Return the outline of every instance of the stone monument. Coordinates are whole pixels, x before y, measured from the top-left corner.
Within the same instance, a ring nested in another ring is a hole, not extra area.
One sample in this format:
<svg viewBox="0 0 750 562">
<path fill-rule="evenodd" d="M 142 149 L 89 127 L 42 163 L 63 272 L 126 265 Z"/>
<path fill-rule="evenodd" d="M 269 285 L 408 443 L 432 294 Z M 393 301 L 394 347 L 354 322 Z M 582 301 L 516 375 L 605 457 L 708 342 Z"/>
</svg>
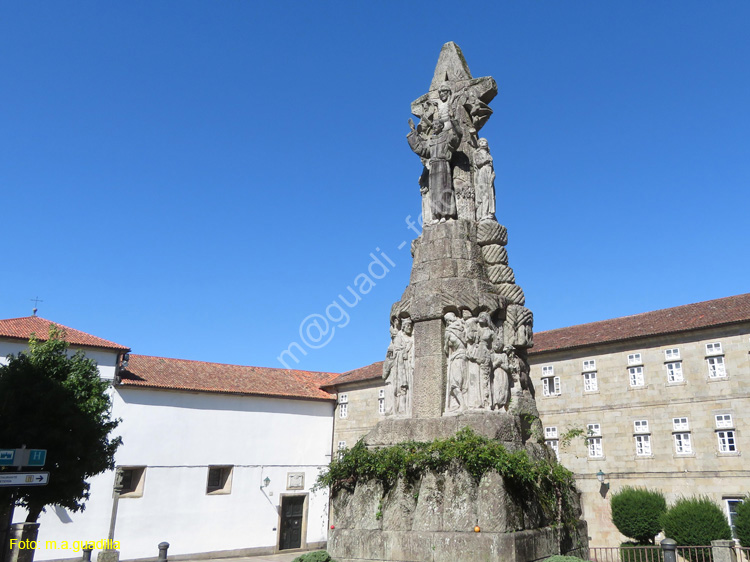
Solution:
<svg viewBox="0 0 750 562">
<path fill-rule="evenodd" d="M 487 140 L 477 135 L 492 113 L 489 104 L 498 92 L 492 77 L 473 78 L 459 47 L 451 42 L 443 45 L 429 91 L 411 104 L 411 113 L 420 119 L 416 126 L 409 118 L 408 145 L 420 158 L 423 168 L 419 183 L 422 200 L 424 231 L 412 244 L 413 265 L 409 284 L 400 300 L 390 308 L 390 340 L 384 365 L 386 417 L 363 439 L 368 448 L 385 447 L 407 442 L 426 442 L 450 437 L 466 426 L 483 437 L 499 441 L 509 451 L 525 450 L 530 458 L 555 463 L 554 456 L 543 444 L 542 431 L 529 372 L 527 351 L 533 344 L 533 315 L 508 263 L 506 228 L 496 221 L 495 174 Z M 388 490 L 375 480 L 333 490 L 329 553 L 338 561 L 387 561 L 424 562 L 498 560 L 525 562 L 585 547 L 585 524 L 578 519 L 578 507 L 566 531 L 547 515 L 537 499 L 510 494 L 501 475 L 491 472 L 476 481 L 464 469 L 427 473 L 416 482 L 400 481 Z"/>
</svg>

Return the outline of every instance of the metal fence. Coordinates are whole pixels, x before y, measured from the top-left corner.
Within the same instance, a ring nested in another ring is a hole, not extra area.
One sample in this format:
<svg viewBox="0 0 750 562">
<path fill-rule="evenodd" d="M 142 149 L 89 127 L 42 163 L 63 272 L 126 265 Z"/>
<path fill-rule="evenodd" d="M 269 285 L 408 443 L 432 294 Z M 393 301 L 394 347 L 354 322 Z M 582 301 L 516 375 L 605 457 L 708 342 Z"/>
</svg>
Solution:
<svg viewBox="0 0 750 562">
<path fill-rule="evenodd" d="M 745 562 L 750 562 L 750 547 L 741 547 L 735 544 L 726 544 L 722 545 L 715 543 L 711 546 L 683 546 L 675 545 L 673 540 L 661 546 L 631 546 L 609 547 L 589 547 L 589 562 L 724 562 L 728 561 Z"/>
</svg>

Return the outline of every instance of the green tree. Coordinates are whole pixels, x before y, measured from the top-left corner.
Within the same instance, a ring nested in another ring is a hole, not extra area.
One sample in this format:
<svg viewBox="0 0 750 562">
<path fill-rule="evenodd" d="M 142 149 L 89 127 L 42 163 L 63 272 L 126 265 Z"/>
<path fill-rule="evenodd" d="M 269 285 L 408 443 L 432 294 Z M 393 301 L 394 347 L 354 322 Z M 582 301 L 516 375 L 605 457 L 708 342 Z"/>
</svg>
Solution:
<svg viewBox="0 0 750 562">
<path fill-rule="evenodd" d="M 678 546 L 710 546 L 712 540 L 731 539 L 731 531 L 723 510 L 709 498 L 704 496 L 678 499 L 674 505 L 669 508 L 662 518 L 663 529 L 666 536 L 676 541 Z M 700 556 L 691 552 L 686 551 L 680 554 L 689 560 Z M 712 560 L 710 552 L 708 558 Z"/>
<path fill-rule="evenodd" d="M 742 503 L 738 504 L 736 508 L 736 515 L 734 521 L 736 533 L 742 547 L 750 547 L 750 494 L 744 498 Z"/>
<path fill-rule="evenodd" d="M 613 523 L 623 535 L 634 540 L 640 545 L 654 544 L 654 537 L 662 530 L 661 519 L 667 509 L 666 501 L 662 493 L 643 488 L 625 487 L 612 496 L 610 501 Z"/>
<path fill-rule="evenodd" d="M 28 512 L 27 522 L 35 522 L 46 506 L 57 505 L 73 511 L 82 511 L 89 496 L 89 478 L 114 467 L 114 454 L 121 441 L 120 437 L 110 438 L 110 434 L 120 422 L 111 418 L 111 402 L 107 382 L 100 379 L 96 363 L 86 358 L 82 352 L 70 355 L 64 332 L 51 324 L 47 340 L 43 341 L 32 336 L 28 351 L 9 357 L 8 364 L 0 367 L 0 445 L 4 448 L 19 448 L 25 444 L 28 448 L 47 449 L 46 469 L 50 472 L 50 483 L 45 486 L 16 488 L 15 505 L 26 508 Z M 1 503 L 6 506 L 11 502 L 11 488 L 2 488 Z"/>
</svg>

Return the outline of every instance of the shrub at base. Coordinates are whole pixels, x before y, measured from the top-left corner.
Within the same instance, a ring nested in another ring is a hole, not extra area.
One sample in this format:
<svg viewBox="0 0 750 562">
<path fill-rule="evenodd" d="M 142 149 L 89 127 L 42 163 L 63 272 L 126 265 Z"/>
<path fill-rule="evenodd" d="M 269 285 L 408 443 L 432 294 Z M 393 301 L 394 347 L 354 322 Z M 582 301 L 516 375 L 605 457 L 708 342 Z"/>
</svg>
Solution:
<svg viewBox="0 0 750 562">
<path fill-rule="evenodd" d="M 750 494 L 744 498 L 742 503 L 738 504 L 736 510 L 736 516 L 734 521 L 736 533 L 742 547 L 750 547 Z"/>
<path fill-rule="evenodd" d="M 726 540 L 731 539 L 731 531 L 723 510 L 708 497 L 701 496 L 689 498 L 680 498 L 666 513 L 662 519 L 663 528 L 666 536 L 675 540 L 678 546 L 710 546 L 712 540 Z M 679 553 L 688 560 L 701 559 L 703 554 L 686 550 Z M 710 548 L 708 558 L 711 559 Z"/>
<path fill-rule="evenodd" d="M 315 551 L 304 554 L 294 559 L 293 562 L 334 562 L 328 552 L 324 550 L 318 550 L 320 551 Z"/>
<path fill-rule="evenodd" d="M 611 497 L 612 522 L 624 536 L 635 540 L 639 545 L 654 544 L 654 537 L 662 530 L 661 519 L 666 511 L 666 501 L 662 493 L 642 488 L 625 487 Z"/>
<path fill-rule="evenodd" d="M 621 562 L 663 562 L 663 552 L 660 546 L 656 546 L 639 544 L 631 542 L 625 542 L 620 545 L 620 556 Z"/>
</svg>

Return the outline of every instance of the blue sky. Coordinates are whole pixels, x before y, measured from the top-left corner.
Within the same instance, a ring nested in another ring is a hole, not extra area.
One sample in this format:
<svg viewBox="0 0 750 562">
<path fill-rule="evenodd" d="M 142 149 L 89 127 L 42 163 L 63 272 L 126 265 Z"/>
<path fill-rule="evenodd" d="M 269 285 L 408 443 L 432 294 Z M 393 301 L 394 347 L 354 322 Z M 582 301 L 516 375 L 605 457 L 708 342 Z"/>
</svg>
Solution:
<svg viewBox="0 0 750 562">
<path fill-rule="evenodd" d="M 453 40 L 461 46 L 474 76 L 492 75 L 500 85 L 493 116 L 483 130 L 495 158 L 498 220 L 509 228 L 509 257 L 539 331 L 747 292 L 750 191 L 750 2 L 633 1 L 613 2 L 540 0 L 488 3 L 422 2 L 364 2 L 142 1 L 122 2 L 9 1 L 0 6 L 0 182 L 5 250 L 0 271 L 0 318 L 28 316 L 38 295 L 40 316 L 130 346 L 134 353 L 275 367 L 278 355 L 294 341 L 302 346 L 297 368 L 340 372 L 381 360 L 388 344 L 388 312 L 407 284 L 411 262 L 406 243 L 414 237 L 405 220 L 421 212 L 417 179 L 422 166 L 405 141 L 410 102 L 427 91 L 442 43 Z M 370 266 L 379 277 L 364 295 L 354 280 Z M 362 297 L 352 308 L 341 304 L 341 295 L 353 303 L 350 286 Z M 372 264 L 372 253 L 380 259 L 388 271 Z"/>
</svg>

